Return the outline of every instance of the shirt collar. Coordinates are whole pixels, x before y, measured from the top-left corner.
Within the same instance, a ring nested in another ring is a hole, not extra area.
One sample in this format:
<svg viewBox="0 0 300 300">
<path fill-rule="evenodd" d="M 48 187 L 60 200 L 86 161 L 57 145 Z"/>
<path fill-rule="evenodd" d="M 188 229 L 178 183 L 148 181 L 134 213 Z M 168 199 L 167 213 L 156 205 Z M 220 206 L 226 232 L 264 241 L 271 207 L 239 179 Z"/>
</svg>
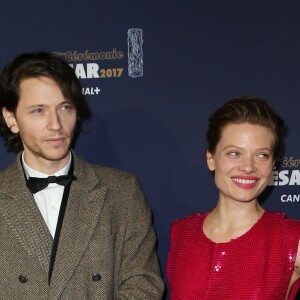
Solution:
<svg viewBox="0 0 300 300">
<path fill-rule="evenodd" d="M 24 150 L 22 154 L 22 159 L 23 167 L 25 171 L 27 178 L 30 176 L 31 177 L 37 177 L 44 178 L 49 176 L 49 174 L 46 174 L 33 169 L 27 165 L 24 159 Z M 68 174 L 69 170 L 71 165 L 72 157 L 71 153 L 69 151 L 69 160 L 65 167 L 51 175 L 55 176 L 66 175 Z"/>
</svg>

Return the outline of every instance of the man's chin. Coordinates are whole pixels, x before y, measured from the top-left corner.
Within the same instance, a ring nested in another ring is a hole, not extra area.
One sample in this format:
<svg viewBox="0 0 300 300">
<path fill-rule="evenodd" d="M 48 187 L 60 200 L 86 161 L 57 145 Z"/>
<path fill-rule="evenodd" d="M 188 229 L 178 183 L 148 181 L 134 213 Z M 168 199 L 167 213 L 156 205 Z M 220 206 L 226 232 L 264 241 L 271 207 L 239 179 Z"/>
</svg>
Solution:
<svg viewBox="0 0 300 300">
<path fill-rule="evenodd" d="M 55 161 L 59 161 L 63 160 L 67 157 L 68 157 L 70 151 L 68 148 L 67 150 L 54 153 L 46 153 L 43 155 L 44 159 L 55 162 Z"/>
<path fill-rule="evenodd" d="M 58 161 L 63 160 L 70 155 L 69 154 L 70 151 L 68 151 L 62 154 L 56 154 L 55 156 L 55 154 L 47 156 L 45 158 L 51 161 Z"/>
</svg>

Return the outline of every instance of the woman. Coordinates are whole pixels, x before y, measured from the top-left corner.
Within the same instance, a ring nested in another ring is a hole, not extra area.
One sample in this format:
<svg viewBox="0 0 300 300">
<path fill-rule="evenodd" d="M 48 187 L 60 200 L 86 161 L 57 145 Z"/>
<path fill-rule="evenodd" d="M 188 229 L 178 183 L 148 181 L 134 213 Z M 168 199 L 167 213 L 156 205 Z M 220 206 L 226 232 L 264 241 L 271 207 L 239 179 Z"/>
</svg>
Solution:
<svg viewBox="0 0 300 300">
<path fill-rule="evenodd" d="M 300 276 L 297 268 L 300 264 L 299 238 L 300 234 L 300 221 L 288 219 L 283 213 L 274 213 L 264 210 L 258 202 L 258 198 L 267 186 L 275 163 L 281 158 L 283 123 L 264 100 L 253 97 L 240 97 L 227 102 L 209 118 L 209 127 L 207 133 L 208 148 L 206 154 L 208 169 L 213 172 L 216 185 L 219 191 L 218 203 L 214 209 L 206 213 L 197 213 L 180 220 L 173 222 L 171 230 L 171 245 L 168 259 L 167 272 L 170 288 L 171 300 L 232 299 L 254 299 L 279 300 L 288 299 L 288 295 L 292 285 Z"/>
</svg>

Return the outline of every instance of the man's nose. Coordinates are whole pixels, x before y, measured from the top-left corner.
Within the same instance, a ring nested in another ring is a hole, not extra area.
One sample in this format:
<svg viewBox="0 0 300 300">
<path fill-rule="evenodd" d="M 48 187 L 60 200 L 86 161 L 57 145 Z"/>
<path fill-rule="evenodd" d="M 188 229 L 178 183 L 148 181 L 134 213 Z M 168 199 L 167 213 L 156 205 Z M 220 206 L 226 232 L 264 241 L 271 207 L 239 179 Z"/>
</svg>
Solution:
<svg viewBox="0 0 300 300">
<path fill-rule="evenodd" d="M 57 112 L 53 112 L 49 114 L 48 125 L 48 129 L 57 131 L 61 129 L 61 124 L 60 117 Z"/>
</svg>

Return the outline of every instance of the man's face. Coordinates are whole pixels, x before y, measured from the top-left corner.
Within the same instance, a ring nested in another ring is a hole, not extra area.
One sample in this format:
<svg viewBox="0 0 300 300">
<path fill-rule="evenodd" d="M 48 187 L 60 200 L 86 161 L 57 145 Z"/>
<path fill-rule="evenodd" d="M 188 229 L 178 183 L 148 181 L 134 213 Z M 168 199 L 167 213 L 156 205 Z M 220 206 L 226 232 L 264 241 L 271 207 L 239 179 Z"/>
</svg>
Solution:
<svg viewBox="0 0 300 300">
<path fill-rule="evenodd" d="M 19 132 L 24 148 L 24 157 L 27 164 L 34 169 L 50 174 L 62 168 L 68 162 L 68 154 L 73 137 L 77 118 L 77 113 L 73 104 L 67 99 L 65 99 L 59 87 L 52 79 L 45 77 L 40 77 L 36 78 L 23 79 L 20 84 L 20 98 L 15 115 L 4 108 L 3 113 L 7 124 L 15 134 Z"/>
</svg>

